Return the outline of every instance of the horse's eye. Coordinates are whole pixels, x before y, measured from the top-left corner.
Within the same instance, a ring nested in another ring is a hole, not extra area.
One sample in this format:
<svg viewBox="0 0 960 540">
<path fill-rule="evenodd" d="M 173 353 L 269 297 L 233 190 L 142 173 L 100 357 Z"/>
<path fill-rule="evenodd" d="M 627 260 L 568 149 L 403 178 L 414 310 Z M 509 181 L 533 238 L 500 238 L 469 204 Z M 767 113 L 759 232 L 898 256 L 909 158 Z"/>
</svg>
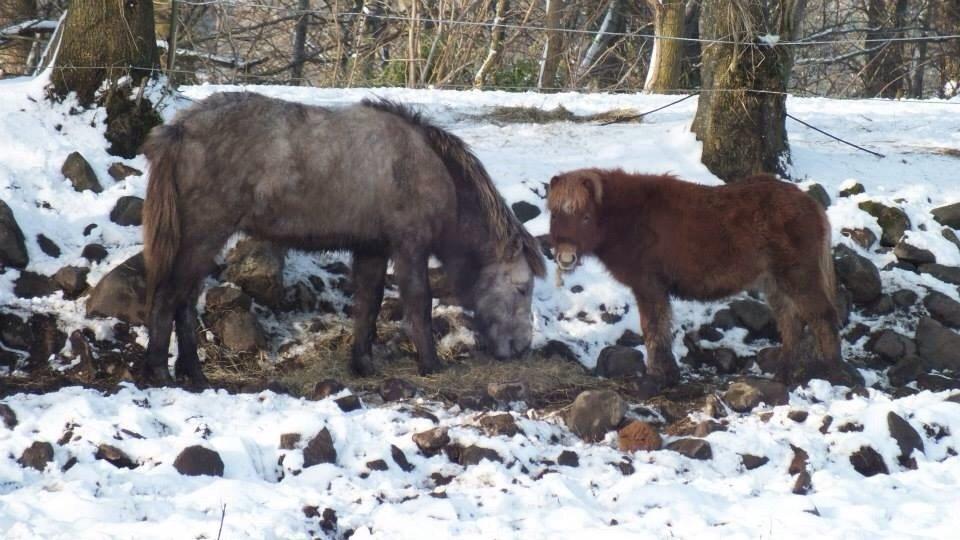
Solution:
<svg viewBox="0 0 960 540">
<path fill-rule="evenodd" d="M 583 223 L 588 223 L 592 220 L 591 219 L 590 215 L 585 215 L 583 218 Z"/>
<path fill-rule="evenodd" d="M 517 291 L 521 296 L 525 296 L 527 294 L 527 290 L 526 287 L 520 286 L 517 287 Z"/>
</svg>

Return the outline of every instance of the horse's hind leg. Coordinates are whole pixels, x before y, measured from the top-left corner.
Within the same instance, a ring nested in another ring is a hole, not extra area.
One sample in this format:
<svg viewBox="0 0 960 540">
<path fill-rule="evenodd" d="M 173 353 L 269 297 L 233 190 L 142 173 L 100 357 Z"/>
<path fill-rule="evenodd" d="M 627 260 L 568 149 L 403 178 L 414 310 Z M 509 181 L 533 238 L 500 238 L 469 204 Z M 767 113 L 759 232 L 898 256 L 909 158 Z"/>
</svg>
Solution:
<svg viewBox="0 0 960 540">
<path fill-rule="evenodd" d="M 641 319 L 641 323 L 648 355 L 647 366 L 649 375 L 663 385 L 670 386 L 679 382 L 680 372 L 672 352 L 672 333 L 671 308 L 668 296 L 664 293 L 642 293 L 634 289 L 635 296 L 637 301 Z"/>
<path fill-rule="evenodd" d="M 394 256 L 395 272 L 399 286 L 405 321 L 409 335 L 417 350 L 418 356 L 419 371 L 423 375 L 439 371 L 442 366 L 437 358 L 434 340 L 432 333 L 432 301 L 428 277 L 428 255 L 425 250 L 417 248 L 400 249 Z"/>
<path fill-rule="evenodd" d="M 788 296 L 774 286 L 765 287 L 766 297 L 776 320 L 778 330 L 781 337 L 781 347 L 779 352 L 777 378 L 785 381 L 789 379 L 790 369 L 803 361 L 799 354 L 799 348 L 803 334 L 803 322 L 794 304 Z"/>
<path fill-rule="evenodd" d="M 176 333 L 178 345 L 178 357 L 175 363 L 175 374 L 178 382 L 184 383 L 188 382 L 196 388 L 204 388 L 208 386 L 208 382 L 202 371 L 199 360 L 197 334 L 199 323 L 197 308 L 197 301 L 199 296 L 200 286 L 199 282 L 192 287 L 189 293 L 176 309 L 175 315 Z"/>
<path fill-rule="evenodd" d="M 388 257 L 382 253 L 362 251 L 356 251 L 353 256 L 354 300 L 352 315 L 354 322 L 354 339 L 351 358 L 351 368 L 358 376 L 372 376 L 376 370 L 371 356 L 372 346 L 376 333 L 376 322 L 383 298 Z"/>
<path fill-rule="evenodd" d="M 174 381 L 168 370 L 168 354 L 175 309 L 177 302 L 176 288 L 173 283 L 168 282 L 157 285 L 148 319 L 148 334 L 150 338 L 147 349 L 146 358 L 139 377 L 143 384 L 150 386 L 172 386 Z"/>
</svg>

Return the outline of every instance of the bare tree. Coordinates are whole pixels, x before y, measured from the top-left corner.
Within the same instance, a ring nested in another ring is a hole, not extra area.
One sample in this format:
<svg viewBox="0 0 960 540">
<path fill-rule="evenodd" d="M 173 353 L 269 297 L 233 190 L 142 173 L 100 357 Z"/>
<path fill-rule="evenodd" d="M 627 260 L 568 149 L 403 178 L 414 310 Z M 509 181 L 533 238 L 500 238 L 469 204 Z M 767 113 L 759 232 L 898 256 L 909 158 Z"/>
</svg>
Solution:
<svg viewBox="0 0 960 540">
<path fill-rule="evenodd" d="M 19 30 L 15 33 L 5 34 L 0 42 L 0 76 L 21 75 L 28 73 L 28 60 L 32 50 L 33 40 L 29 35 L 22 35 Z M 10 27 L 17 23 L 25 23 L 37 17 L 37 6 L 35 0 L 0 0 L 0 30 Z"/>
<path fill-rule="evenodd" d="M 294 84 L 298 84 L 303 77 L 303 68 L 306 57 L 305 53 L 310 4 L 309 0 L 298 0 L 299 17 L 296 23 L 293 47 L 293 59 L 291 67 L 291 79 Z"/>
<path fill-rule="evenodd" d="M 866 37 L 867 63 L 861 71 L 864 85 L 864 92 L 867 97 L 898 97 L 903 93 L 907 75 L 904 62 L 902 41 L 882 41 L 887 39 L 904 37 L 903 29 L 908 0 L 866 0 L 867 26 Z"/>
<path fill-rule="evenodd" d="M 622 7 L 622 0 L 610 0 L 604 17 L 602 22 L 586 53 L 581 60 L 577 69 L 577 73 L 576 80 L 578 81 L 585 77 L 593 68 L 601 55 L 610 45 L 615 39 L 615 34 L 620 31 L 623 22 Z"/>
<path fill-rule="evenodd" d="M 647 0 L 654 15 L 655 34 L 665 38 L 655 38 L 644 88 L 646 92 L 659 93 L 678 88 L 681 72 L 681 61 L 683 53 L 683 42 L 678 39 L 668 39 L 683 37 L 686 6 L 685 0 Z"/>
<path fill-rule="evenodd" d="M 561 13 L 564 7 L 564 0 L 545 0 L 546 5 L 545 12 L 546 27 L 548 28 L 538 79 L 538 88 L 542 90 L 556 87 L 557 71 L 562 53 L 563 37 L 561 30 Z"/>
<path fill-rule="evenodd" d="M 503 26 L 498 26 L 503 24 L 508 7 L 508 0 L 497 0 L 493 22 L 494 26 L 491 29 L 491 33 L 490 42 L 486 57 L 474 76 L 473 85 L 477 88 L 484 87 L 487 76 L 498 65 L 502 54 L 502 46 L 504 38 L 505 30 Z"/>
</svg>

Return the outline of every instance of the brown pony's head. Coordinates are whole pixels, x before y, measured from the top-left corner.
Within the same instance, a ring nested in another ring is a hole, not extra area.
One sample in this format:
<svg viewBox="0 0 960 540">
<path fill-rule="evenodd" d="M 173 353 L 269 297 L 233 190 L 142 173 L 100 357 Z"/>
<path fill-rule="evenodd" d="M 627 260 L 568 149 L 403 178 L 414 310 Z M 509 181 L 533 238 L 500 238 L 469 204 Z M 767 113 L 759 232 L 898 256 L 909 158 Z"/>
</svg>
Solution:
<svg viewBox="0 0 960 540">
<path fill-rule="evenodd" d="M 561 270 L 570 271 L 577 266 L 582 256 L 592 253 L 601 240 L 603 232 L 599 210 L 603 195 L 603 185 L 599 171 L 591 169 L 581 169 L 554 176 L 551 180 L 548 196 L 548 208 L 551 214 L 550 237 L 557 263 Z"/>
</svg>

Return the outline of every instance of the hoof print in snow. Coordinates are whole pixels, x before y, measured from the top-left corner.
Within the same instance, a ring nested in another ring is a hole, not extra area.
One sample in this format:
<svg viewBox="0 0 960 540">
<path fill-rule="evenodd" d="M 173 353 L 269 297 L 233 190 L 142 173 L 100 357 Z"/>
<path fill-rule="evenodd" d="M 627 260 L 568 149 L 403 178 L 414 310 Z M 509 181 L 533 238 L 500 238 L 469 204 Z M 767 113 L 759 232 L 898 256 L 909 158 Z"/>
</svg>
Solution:
<svg viewBox="0 0 960 540">
<path fill-rule="evenodd" d="M 569 429 L 586 441 L 593 442 L 599 441 L 610 431 L 614 430 L 619 425 L 627 410 L 627 405 L 620 395 L 611 390 L 587 390 L 578 395 L 565 416 L 565 421 Z"/>
<path fill-rule="evenodd" d="M 905 232 L 911 228 L 911 223 L 905 212 L 899 208 L 887 206 L 875 201 L 864 201 L 858 204 L 859 208 L 877 219 L 878 223 L 882 230 L 881 241 L 881 245 L 888 247 L 894 247 L 903 236 Z"/>
<path fill-rule="evenodd" d="M 17 426 L 18 422 L 17 416 L 10 406 L 4 403 L 0 403 L 0 419 L 5 427 L 7 429 L 12 430 Z"/>
<path fill-rule="evenodd" d="M 924 299 L 923 304 L 930 314 L 930 316 L 942 324 L 954 328 L 960 328 L 960 303 L 946 295 L 940 292 L 932 291 Z"/>
<path fill-rule="evenodd" d="M 456 462 L 462 466 L 466 467 L 478 464 L 484 460 L 492 461 L 503 463 L 503 458 L 494 450 L 474 445 L 459 448 L 456 457 Z"/>
<path fill-rule="evenodd" d="M 615 345 L 604 347 L 600 352 L 594 372 L 597 377 L 612 378 L 621 378 L 643 376 L 646 370 L 643 353 L 630 347 Z"/>
<path fill-rule="evenodd" d="M 579 467 L 579 456 L 576 452 L 569 450 L 563 450 L 559 455 L 556 460 L 557 465 L 569 467 Z"/>
<path fill-rule="evenodd" d="M 89 287 L 87 280 L 89 269 L 72 266 L 65 266 L 59 270 L 54 274 L 53 279 L 56 284 L 63 292 L 66 299 L 75 299 L 82 295 Z"/>
<path fill-rule="evenodd" d="M 887 416 L 887 422 L 889 431 L 891 436 L 897 443 L 900 453 L 898 460 L 901 466 L 910 469 L 917 469 L 917 464 L 914 455 L 914 451 L 923 452 L 924 448 L 923 440 L 917 431 L 902 417 L 891 411 Z"/>
<path fill-rule="evenodd" d="M 903 238 L 898 242 L 893 251 L 898 260 L 919 266 L 920 264 L 936 263 L 936 256 L 929 250 L 916 247 L 908 242 L 907 238 Z"/>
<path fill-rule="evenodd" d="M 29 259 L 25 244 L 25 238 L 10 208 L 4 201 L 0 200 L 0 267 L 24 268 L 28 264 Z"/>
<path fill-rule="evenodd" d="M 137 254 L 117 266 L 104 276 L 100 280 L 90 293 L 86 305 L 86 314 L 88 318 L 95 317 L 103 318 L 114 317 L 133 325 L 141 325 L 145 323 L 146 295 L 146 283 L 144 263 L 142 254 Z"/>
<path fill-rule="evenodd" d="M 36 238 L 37 243 L 43 253 L 52 258 L 58 258 L 61 254 L 61 249 L 55 242 L 43 234 L 38 234 Z"/>
<path fill-rule="evenodd" d="M 111 445 L 100 444 L 95 454 L 96 459 L 105 461 L 118 468 L 134 469 L 139 465 L 134 461 L 123 451 Z"/>
<path fill-rule="evenodd" d="M 108 255 L 106 248 L 100 244 L 93 243 L 85 246 L 81 252 L 81 256 L 88 261 L 95 264 L 104 261 Z"/>
<path fill-rule="evenodd" d="M 441 427 L 437 427 L 423 432 L 415 433 L 412 437 L 413 441 L 424 455 L 431 456 L 436 454 L 449 444 L 451 439 L 448 434 L 447 428 Z"/>
<path fill-rule="evenodd" d="M 762 456 L 758 456 L 750 454 L 740 454 L 741 462 L 745 470 L 753 470 L 765 465 L 769 462 L 769 458 Z"/>
<path fill-rule="evenodd" d="M 174 462 L 173 466 L 180 474 L 188 476 L 201 476 L 201 475 L 222 477 L 224 472 L 224 464 L 220 456 L 216 451 L 198 445 L 194 445 L 186 448 L 178 455 Z"/>
<path fill-rule="evenodd" d="M 887 467 L 881 455 L 870 446 L 861 446 L 858 450 L 851 455 L 849 459 L 852 466 L 857 472 L 866 477 L 871 477 L 880 474 L 889 474 Z"/>
<path fill-rule="evenodd" d="M 525 223 L 537 217 L 541 214 L 541 210 L 536 206 L 526 201 L 519 201 L 511 204 L 511 209 L 521 223 Z"/>
<path fill-rule="evenodd" d="M 417 387 L 412 383 L 403 379 L 397 378 L 390 378 L 383 381 L 378 388 L 378 392 L 381 398 L 386 402 L 390 402 L 404 400 L 413 398 L 417 392 Z"/>
<path fill-rule="evenodd" d="M 303 466 L 304 468 L 323 463 L 336 463 L 337 457 L 337 453 L 330 433 L 328 429 L 324 428 L 308 442 L 303 451 Z"/>
<path fill-rule="evenodd" d="M 530 399 L 529 387 L 527 383 L 520 381 L 510 381 L 512 382 L 494 383 L 487 384 L 487 394 L 493 399 L 501 403 L 528 402 Z"/>
<path fill-rule="evenodd" d="M 131 176 L 142 176 L 143 172 L 138 169 L 127 165 L 121 162 L 113 162 L 108 169 L 108 175 L 117 182 L 122 181 Z"/>
<path fill-rule="evenodd" d="M 351 394 L 334 400 L 338 407 L 344 412 L 351 412 L 357 410 L 362 409 L 362 403 L 359 397 L 355 394 Z"/>
<path fill-rule="evenodd" d="M 513 416 L 508 413 L 494 414 L 481 416 L 478 421 L 479 425 L 488 436 L 493 436 L 502 435 L 508 437 L 512 437 L 522 432 L 517 425 Z"/>
<path fill-rule="evenodd" d="M 87 160 L 78 152 L 72 152 L 66 159 L 62 166 L 61 171 L 64 177 L 68 179 L 76 191 L 80 192 L 89 190 L 95 193 L 101 193 L 103 189 L 93 169 Z"/>
<path fill-rule="evenodd" d="M 868 304 L 878 298 L 882 292 L 882 285 L 878 268 L 870 260 L 858 254 L 852 249 L 843 245 L 839 245 L 834 249 L 835 268 L 838 280 L 850 293 L 853 302 L 860 305 Z"/>
<path fill-rule="evenodd" d="M 302 435 L 299 433 L 285 433 L 280 435 L 280 439 L 279 448 L 283 450 L 291 450 L 295 449 L 302 439 Z"/>
<path fill-rule="evenodd" d="M 13 291 L 18 298 L 28 299 L 48 296 L 59 290 L 59 288 L 53 278 L 33 272 L 27 271 L 21 271 L 19 277 L 15 280 Z"/>
<path fill-rule="evenodd" d="M 634 420 L 618 430 L 618 439 L 619 449 L 624 452 L 649 451 L 654 451 L 659 450 L 662 446 L 662 438 L 654 426 L 647 422 Z"/>
<path fill-rule="evenodd" d="M 118 199 L 115 206 L 111 211 L 109 217 L 112 222 L 122 226 L 138 226 L 142 225 L 142 219 L 144 199 L 134 196 L 123 196 Z"/>
<path fill-rule="evenodd" d="M 666 445 L 665 449 L 673 451 L 692 459 L 701 460 L 708 460 L 712 459 L 712 449 L 709 443 L 703 439 L 683 438 L 674 441 Z"/>
<path fill-rule="evenodd" d="M 760 379 L 745 379 L 731 384 L 724 394 L 724 400 L 734 411 L 743 413 L 750 411 L 762 403 L 770 406 L 785 405 L 788 401 L 788 391 L 786 386 L 779 382 Z"/>
<path fill-rule="evenodd" d="M 283 271 L 285 259 L 285 251 L 270 242 L 247 238 L 240 241 L 227 256 L 227 267 L 222 278 L 235 284 L 259 303 L 272 309 L 281 307 L 283 296 Z"/>
<path fill-rule="evenodd" d="M 53 446 L 48 442 L 35 441 L 30 446 L 26 448 L 16 462 L 24 468 L 32 468 L 38 471 L 43 471 L 48 463 L 53 462 L 54 455 Z"/>
<path fill-rule="evenodd" d="M 321 400 L 338 393 L 345 389 L 345 386 L 340 382 L 333 379 L 326 379 L 317 382 L 311 390 L 305 397 L 310 400 L 317 401 Z"/>
<path fill-rule="evenodd" d="M 941 224 L 956 229 L 960 229 L 960 202 L 932 209 L 931 213 L 936 221 Z"/>
<path fill-rule="evenodd" d="M 845 228 L 841 230 L 841 235 L 849 238 L 856 244 L 865 250 L 868 250 L 876 243 L 878 239 L 876 235 L 872 230 L 864 228 Z"/>
<path fill-rule="evenodd" d="M 410 463 L 405 454 L 400 448 L 394 445 L 391 445 L 391 456 L 393 460 L 403 472 L 408 472 L 412 471 L 415 467 Z"/>
</svg>

